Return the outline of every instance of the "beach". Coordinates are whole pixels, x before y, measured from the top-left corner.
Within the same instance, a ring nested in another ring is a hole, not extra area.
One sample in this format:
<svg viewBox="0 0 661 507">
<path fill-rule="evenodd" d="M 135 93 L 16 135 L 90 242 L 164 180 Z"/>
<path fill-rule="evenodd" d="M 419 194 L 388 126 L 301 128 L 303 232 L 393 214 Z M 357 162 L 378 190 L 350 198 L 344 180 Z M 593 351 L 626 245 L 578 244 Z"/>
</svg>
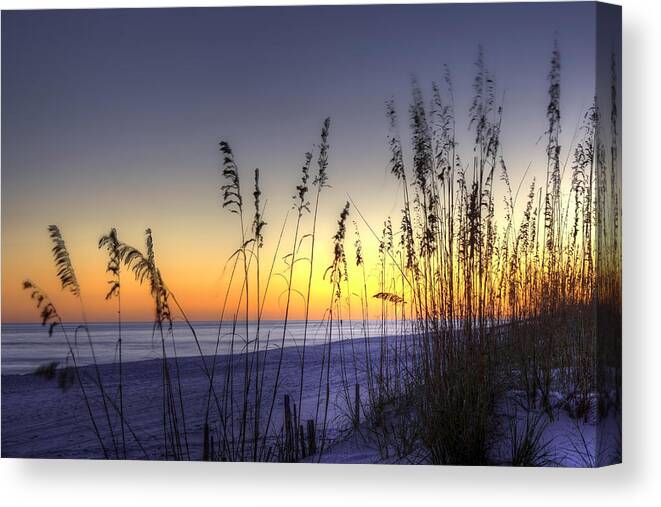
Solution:
<svg viewBox="0 0 661 507">
<path fill-rule="evenodd" d="M 55 380 L 47 380 L 31 374 L 2 374 L 2 457 L 102 459 L 104 454 L 92 427 L 80 387 L 75 383 L 64 392 Z M 422 445 L 416 443 L 405 455 L 380 444 L 377 431 L 364 418 L 369 416 L 365 357 L 369 354 L 376 360 L 384 345 L 391 352 L 403 344 L 394 337 L 366 339 L 359 338 L 331 343 L 331 368 L 328 377 L 330 394 L 323 452 L 301 457 L 299 461 L 331 463 L 358 463 L 427 464 L 430 460 Z M 167 459 L 163 452 L 163 362 L 160 358 L 123 363 L 126 459 Z M 181 388 L 186 431 L 182 439 L 185 444 L 184 458 L 201 461 L 204 453 L 204 423 L 208 405 L 209 383 L 207 373 L 213 367 L 214 356 L 190 356 L 167 360 L 169 371 L 178 375 Z M 287 396 L 298 405 L 300 378 L 301 348 L 296 345 L 282 348 L 282 362 L 278 348 L 256 354 L 264 377 L 262 413 L 266 414 L 271 403 L 274 383 L 280 362 L 279 384 L 271 421 L 271 433 L 277 435 L 270 442 L 274 449 L 285 440 L 283 400 Z M 614 423 L 608 420 L 599 428 L 595 420 L 575 420 L 559 409 L 555 420 L 544 426 L 540 439 L 549 444 L 556 466 L 583 466 L 595 455 L 599 430 L 606 434 L 605 425 Z M 118 363 L 98 365 L 110 407 L 110 417 L 115 443 L 108 428 L 99 392 L 94 383 L 97 373 L 93 365 L 81 366 L 81 373 L 109 458 L 123 458 L 118 411 Z M 315 420 L 320 443 L 325 408 L 326 364 L 327 345 L 317 344 L 306 348 L 301 421 Z M 225 384 L 230 368 L 236 381 L 229 383 L 234 389 L 234 420 L 240 419 L 243 382 L 246 364 L 251 365 L 252 353 L 215 356 L 214 386 L 219 395 Z M 492 447 L 492 461 L 507 463 L 511 436 L 502 433 Z M 498 411 L 505 420 L 519 393 L 511 392 L 502 400 Z M 355 404 L 355 384 L 358 384 L 363 406 L 358 424 L 352 419 L 351 409 Z M 215 404 L 211 401 L 210 428 L 219 434 L 221 430 Z M 528 412 L 521 411 L 515 420 L 520 432 L 525 433 Z M 563 393 L 556 392 L 556 406 L 563 406 Z M 249 414 L 254 413 L 254 404 L 249 396 L 247 409 Z"/>
<path fill-rule="evenodd" d="M 56 380 L 46 380 L 31 374 L 2 374 L 2 457 L 81 458 L 104 458 L 103 454 L 90 422 L 80 387 L 75 384 L 63 393 Z M 135 459 L 162 459 L 163 360 L 152 359 L 123 364 L 124 401 L 125 419 L 131 428 L 126 430 L 127 457 Z M 205 372 L 205 363 L 210 370 L 213 363 L 213 356 L 168 359 L 169 368 L 173 375 L 178 367 L 186 424 L 187 453 L 193 460 L 202 458 L 203 429 L 207 405 L 209 380 Z M 327 435 L 329 442 L 339 437 L 344 429 L 351 426 L 343 388 L 342 370 L 346 370 L 351 397 L 354 393 L 355 380 L 364 385 L 364 369 L 362 359 L 357 359 L 354 373 L 353 353 L 364 350 L 366 340 L 357 339 L 333 343 L 331 349 L 331 367 Z M 299 394 L 300 370 L 300 347 L 283 348 L 279 384 L 271 428 L 282 427 L 282 399 L 286 394 L 297 402 Z M 313 345 L 306 349 L 302 419 L 321 418 L 317 411 L 321 367 L 325 345 Z M 114 448 L 104 420 L 101 398 L 94 384 L 96 373 L 93 365 L 81 366 L 81 374 L 101 429 L 105 428 L 104 437 L 107 447 Z M 119 433 L 119 418 L 117 414 L 118 368 L 117 363 L 99 365 L 99 370 L 108 398 L 116 405 L 110 409 L 116 439 Z M 246 354 L 217 356 L 214 385 L 221 390 L 228 370 L 232 366 L 235 379 L 244 379 Z M 260 352 L 258 356 L 264 370 L 264 409 L 268 410 L 280 355 L 279 349 L 270 349 L 268 353 Z M 234 384 L 236 405 L 242 398 L 242 383 L 238 381 Z M 372 347 L 378 346 L 380 340 L 374 340 Z M 325 373 L 322 383 L 325 390 Z M 322 410 L 324 401 L 322 389 Z"/>
</svg>

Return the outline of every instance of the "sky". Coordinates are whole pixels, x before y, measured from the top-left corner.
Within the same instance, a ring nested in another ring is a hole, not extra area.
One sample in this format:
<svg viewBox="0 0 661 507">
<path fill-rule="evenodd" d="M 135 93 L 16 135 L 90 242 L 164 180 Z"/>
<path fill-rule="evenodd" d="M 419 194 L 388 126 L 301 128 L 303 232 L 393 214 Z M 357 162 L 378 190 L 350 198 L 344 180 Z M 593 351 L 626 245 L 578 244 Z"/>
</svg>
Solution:
<svg viewBox="0 0 661 507">
<path fill-rule="evenodd" d="M 240 8 L 2 11 L 2 322 L 36 322 L 38 315 L 20 283 L 27 277 L 46 289 L 67 321 L 80 319 L 80 302 L 60 291 L 51 260 L 47 225 L 60 225 L 81 283 L 85 311 L 90 320 L 107 321 L 116 318 L 116 302 L 104 301 L 108 277 L 104 272 L 106 256 L 96 248 L 99 237 L 116 226 L 121 240 L 142 248 L 146 226 L 153 230 L 157 260 L 167 284 L 192 319 L 217 319 L 227 283 L 226 259 L 241 245 L 238 218 L 221 208 L 218 142 L 222 139 L 232 144 L 246 194 L 251 190 L 253 169 L 260 168 L 266 219 L 264 258 L 270 259 L 298 182 L 304 154 L 318 142 L 323 119 L 330 116 L 329 188 L 322 193 L 312 300 L 312 318 L 322 317 L 330 293 L 323 275 L 329 259 L 336 219 L 349 194 L 367 220 L 378 231 L 387 215 L 396 218 L 401 207 L 401 190 L 390 174 L 384 101 L 393 96 L 404 119 L 413 75 L 419 79 L 428 100 L 432 81 L 442 82 L 445 63 L 453 75 L 459 148 L 471 153 L 467 117 L 478 44 L 482 44 L 504 108 L 502 144 L 513 184 L 544 172 L 544 141 L 548 65 L 555 38 L 562 56 L 561 104 L 563 127 L 561 145 L 571 147 L 579 121 L 594 96 L 595 10 L 594 3 L 549 3 Z M 150 320 L 153 310 L 146 289 L 126 279 L 122 291 L 123 316 L 127 320 Z M 277 318 L 282 312 L 283 277 L 275 277 L 264 317 Z M 353 213 L 367 250 L 375 257 L 376 241 L 360 218 Z M 292 318 L 302 317 L 302 302 L 293 303 Z M 308 232 L 312 221 L 306 215 L 302 228 Z M 274 270 L 281 273 L 287 269 L 279 259 Z M 369 271 L 369 283 L 374 285 L 377 274 Z M 304 279 L 305 268 L 298 269 L 296 278 Z M 295 222 L 288 220 L 285 238 Z"/>
</svg>

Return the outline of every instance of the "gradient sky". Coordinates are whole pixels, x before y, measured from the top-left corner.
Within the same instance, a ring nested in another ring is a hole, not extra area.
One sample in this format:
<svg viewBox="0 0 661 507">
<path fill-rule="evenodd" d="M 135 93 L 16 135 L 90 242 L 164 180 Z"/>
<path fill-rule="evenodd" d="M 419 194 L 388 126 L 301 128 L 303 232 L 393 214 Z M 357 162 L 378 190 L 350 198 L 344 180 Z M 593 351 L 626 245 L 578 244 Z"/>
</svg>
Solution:
<svg viewBox="0 0 661 507">
<path fill-rule="evenodd" d="M 232 144 L 247 193 L 255 166 L 261 169 L 267 220 L 266 245 L 275 243 L 298 179 L 303 155 L 317 142 L 323 118 L 331 115 L 330 188 L 322 197 L 319 232 L 319 273 L 315 271 L 314 318 L 328 305 L 327 284 L 322 280 L 337 216 L 349 193 L 375 228 L 401 208 L 400 191 L 389 174 L 384 99 L 395 96 L 403 119 L 410 94 L 410 75 L 416 74 L 429 98 L 430 82 L 442 80 L 442 64 L 449 64 L 454 81 L 460 148 L 470 153 L 467 115 L 478 43 L 482 43 L 504 105 L 502 143 L 514 186 L 518 184 L 529 162 L 534 162 L 528 176 L 544 174 L 544 145 L 537 140 L 544 133 L 548 64 L 555 36 L 562 53 L 562 84 L 563 146 L 570 146 L 579 120 L 594 96 L 595 6 L 587 3 L 364 6 L 257 8 L 24 11 L 2 12 L 2 321 L 36 321 L 36 311 L 19 284 L 27 276 L 49 291 L 66 319 L 79 319 L 77 303 L 59 291 L 50 257 L 47 224 L 57 223 L 64 233 L 81 282 L 87 313 L 92 320 L 113 320 L 116 305 L 102 300 L 106 288 L 105 257 L 96 247 L 99 236 L 115 225 L 122 240 L 141 247 L 146 226 L 153 228 L 157 258 L 165 279 L 193 319 L 216 319 L 224 291 L 223 263 L 239 244 L 236 218 L 220 208 L 217 142 L 222 138 Z M 150 320 L 152 312 L 145 288 L 125 283 L 123 315 L 130 320 Z M 278 318 L 282 301 L 274 297 L 265 316 Z M 359 224 L 367 248 L 375 247 L 365 227 Z M 274 281 L 273 296 L 283 291 L 283 284 Z M 293 313 L 300 318 L 302 305 L 296 303 Z"/>
</svg>

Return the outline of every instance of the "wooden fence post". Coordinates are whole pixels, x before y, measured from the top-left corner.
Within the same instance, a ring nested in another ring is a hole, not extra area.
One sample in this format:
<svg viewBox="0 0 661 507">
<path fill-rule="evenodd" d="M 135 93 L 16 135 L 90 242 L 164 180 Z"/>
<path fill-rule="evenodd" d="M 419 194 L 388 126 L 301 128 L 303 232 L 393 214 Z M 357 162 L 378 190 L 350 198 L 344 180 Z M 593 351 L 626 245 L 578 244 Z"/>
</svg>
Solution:
<svg viewBox="0 0 661 507">
<path fill-rule="evenodd" d="M 316 453 L 316 442 L 315 427 L 314 420 L 310 419 L 311 420 L 307 420 L 308 444 L 308 452 L 310 456 Z"/>
</svg>

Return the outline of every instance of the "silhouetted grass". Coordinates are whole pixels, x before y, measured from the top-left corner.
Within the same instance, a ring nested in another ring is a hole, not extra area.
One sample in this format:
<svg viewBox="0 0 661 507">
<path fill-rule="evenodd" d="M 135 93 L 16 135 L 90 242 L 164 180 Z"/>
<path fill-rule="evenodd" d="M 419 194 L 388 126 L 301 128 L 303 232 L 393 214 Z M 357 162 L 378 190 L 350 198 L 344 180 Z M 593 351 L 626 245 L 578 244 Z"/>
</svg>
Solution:
<svg viewBox="0 0 661 507">
<path fill-rule="evenodd" d="M 268 269 L 262 265 L 267 223 L 258 168 L 254 172 L 252 219 L 242 192 L 242 172 L 228 142 L 220 142 L 221 203 L 238 221 L 237 245 L 225 265 L 229 275 L 220 312 L 214 357 L 205 359 L 195 328 L 157 267 L 151 229 L 146 230 L 145 252 L 121 242 L 114 228 L 98 242 L 109 254 L 107 270 L 111 277 L 107 299 L 117 297 L 119 366 L 118 407 L 106 392 L 98 367 L 73 264 L 57 226 L 49 227 L 60 286 L 78 298 L 93 359 L 94 387 L 100 391 L 106 428 L 100 426 L 76 364 L 76 351 L 51 300 L 29 280 L 24 283 L 40 310 L 43 324 L 63 332 L 75 375 L 104 457 L 120 456 L 110 409 L 119 414 L 122 457 L 127 457 L 127 431 L 140 446 L 125 408 L 122 366 L 121 271 L 126 270 L 149 289 L 154 308 L 154 334 L 160 336 L 162 361 L 162 458 L 179 459 L 276 461 L 321 460 L 329 447 L 329 406 L 335 401 L 347 414 L 346 428 L 369 435 L 382 459 L 408 460 L 420 448 L 432 464 L 490 465 L 497 439 L 508 439 L 512 465 L 541 466 L 556 464 L 551 442 L 543 438 L 546 428 L 563 409 L 576 421 L 605 416 L 620 404 L 604 386 L 617 386 L 621 277 L 617 123 L 617 80 L 614 66 L 608 127 L 604 126 L 598 100 L 586 111 L 575 146 L 561 147 L 561 55 L 556 43 L 551 53 L 544 137 L 546 165 L 543 181 L 525 177 L 513 188 L 501 141 L 503 106 L 482 46 L 478 49 L 468 119 L 471 143 L 460 155 L 452 79 L 446 66 L 440 84 L 432 83 L 429 103 L 422 85 L 412 78 L 408 121 L 411 157 L 407 160 L 395 100 L 386 101 L 390 172 L 401 187 L 401 216 L 385 218 L 379 235 L 352 199 L 343 206 L 332 241 L 331 264 L 324 273 L 329 297 L 324 316 L 325 333 L 319 372 L 305 376 L 321 194 L 329 186 L 330 118 L 323 122 L 317 153 L 317 172 L 310 183 L 313 152 L 306 153 L 290 211 L 285 215 Z M 191 434 L 176 350 L 173 308 L 178 312 L 196 344 L 208 384 L 201 435 Z M 304 326 L 296 388 L 284 390 L 281 377 L 292 301 L 298 295 L 304 302 Z M 262 316 L 273 278 L 284 279 L 281 335 L 263 334 Z M 345 249 L 350 206 L 379 245 L 375 252 L 364 249 L 358 220 L 354 221 L 353 254 Z M 499 417 L 498 408 L 512 392 L 522 392 L 525 425 L 516 414 Z M 358 299 L 365 346 L 354 347 L 354 335 L 343 336 L 342 321 L 352 321 Z M 602 347 L 596 350 L 597 318 L 613 326 Z M 222 339 L 230 342 L 225 370 L 218 374 L 217 358 Z M 596 461 L 584 438 L 575 449 L 589 464 Z M 50 362 L 37 371 L 43 378 L 56 379 L 58 365 Z M 370 314 L 381 322 L 379 339 L 369 339 Z M 316 392 L 316 407 L 304 407 L 304 392 Z M 190 440 L 202 441 L 202 456 L 192 455 Z M 612 367 L 595 373 L 596 356 Z M 350 352 L 334 343 L 350 339 Z M 369 292 L 369 277 L 375 277 L 377 290 Z M 303 269 L 303 287 L 293 284 Z M 276 353 L 274 372 L 266 365 Z M 256 331 L 250 332 L 249 319 L 256 321 Z M 292 214 L 293 231 L 286 231 Z"/>
</svg>

